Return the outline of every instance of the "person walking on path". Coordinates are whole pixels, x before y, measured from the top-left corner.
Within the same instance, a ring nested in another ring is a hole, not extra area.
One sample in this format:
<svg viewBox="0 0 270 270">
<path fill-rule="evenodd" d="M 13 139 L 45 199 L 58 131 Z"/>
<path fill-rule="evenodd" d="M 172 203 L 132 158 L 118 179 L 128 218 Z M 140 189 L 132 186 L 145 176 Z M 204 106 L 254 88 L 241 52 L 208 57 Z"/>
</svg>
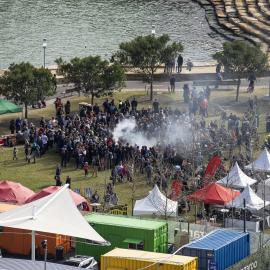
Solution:
<svg viewBox="0 0 270 270">
<path fill-rule="evenodd" d="M 187 70 L 190 71 L 191 71 L 192 67 L 193 69 L 193 64 L 190 59 L 188 59 L 187 64 Z"/>
<path fill-rule="evenodd" d="M 174 76 L 173 75 L 170 79 L 170 92 L 174 93 L 175 91 L 175 84 L 176 80 Z"/>
<path fill-rule="evenodd" d="M 251 94 L 251 92 L 252 94 L 254 90 L 254 86 L 256 79 L 256 78 L 255 74 L 251 73 L 253 74 L 250 74 L 248 78 L 249 84 L 247 91 Z"/>
<path fill-rule="evenodd" d="M 190 59 L 188 59 L 187 64 L 187 70 L 190 71 L 191 71 L 191 70 L 193 66 L 193 64 Z"/>
<path fill-rule="evenodd" d="M 183 57 L 180 55 L 182 54 L 180 54 L 177 59 L 177 73 L 181 73 L 182 71 L 183 61 Z"/>
<path fill-rule="evenodd" d="M 188 84 L 184 84 L 183 88 L 184 92 L 183 90 L 184 103 L 187 103 L 188 104 L 190 100 L 190 91 L 189 86 Z"/>
</svg>

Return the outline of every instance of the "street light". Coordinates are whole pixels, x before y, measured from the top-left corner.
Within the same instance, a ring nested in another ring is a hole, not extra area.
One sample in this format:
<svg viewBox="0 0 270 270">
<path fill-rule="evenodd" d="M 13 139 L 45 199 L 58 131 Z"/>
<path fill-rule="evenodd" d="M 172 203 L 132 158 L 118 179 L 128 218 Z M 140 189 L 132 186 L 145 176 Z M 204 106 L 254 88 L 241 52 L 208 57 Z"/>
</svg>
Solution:
<svg viewBox="0 0 270 270">
<path fill-rule="evenodd" d="M 44 50 L 44 69 L 45 67 L 45 53 L 47 45 L 47 41 L 44 37 L 43 41 L 43 45 L 42 46 Z"/>
<path fill-rule="evenodd" d="M 155 25 L 152 25 L 151 35 L 152 34 L 154 37 L 156 34 Z"/>
</svg>

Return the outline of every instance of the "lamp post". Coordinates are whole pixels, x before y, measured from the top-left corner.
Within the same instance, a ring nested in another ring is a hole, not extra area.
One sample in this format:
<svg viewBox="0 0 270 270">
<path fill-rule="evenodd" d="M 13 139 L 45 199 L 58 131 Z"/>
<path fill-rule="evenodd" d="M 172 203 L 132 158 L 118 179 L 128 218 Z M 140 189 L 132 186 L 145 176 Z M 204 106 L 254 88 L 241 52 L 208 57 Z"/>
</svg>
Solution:
<svg viewBox="0 0 270 270">
<path fill-rule="evenodd" d="M 154 37 L 156 34 L 155 25 L 152 25 L 151 35 L 152 34 Z"/>
<path fill-rule="evenodd" d="M 43 45 L 42 45 L 44 52 L 44 63 L 43 67 L 45 68 L 45 54 L 47 45 L 47 41 L 44 37 L 43 41 Z"/>
</svg>

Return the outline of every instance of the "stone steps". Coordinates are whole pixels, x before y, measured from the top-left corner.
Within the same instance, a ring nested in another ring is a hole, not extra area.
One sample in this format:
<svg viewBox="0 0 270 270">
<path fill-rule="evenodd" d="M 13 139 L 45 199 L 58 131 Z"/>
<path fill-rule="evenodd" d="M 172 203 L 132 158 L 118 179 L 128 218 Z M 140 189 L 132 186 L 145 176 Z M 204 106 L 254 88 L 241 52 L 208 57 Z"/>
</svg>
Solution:
<svg viewBox="0 0 270 270">
<path fill-rule="evenodd" d="M 270 6 L 268 1 L 266 0 L 256 0 L 256 4 L 260 10 L 262 15 L 269 19 L 270 19 Z"/>
<path fill-rule="evenodd" d="M 259 21 L 262 22 L 267 25 L 270 26 L 270 18 L 263 16 L 262 15 L 260 10 L 257 4 L 256 5 L 256 0 L 244 0 L 245 3 L 247 7 L 247 14 L 248 12 L 249 16 L 253 16 L 255 18 Z"/>
<path fill-rule="evenodd" d="M 214 9 L 216 15 L 216 19 L 219 25 L 225 29 L 244 39 L 248 40 L 254 43 L 262 43 L 262 49 L 266 52 L 268 52 L 270 43 L 270 5 L 269 0 L 208 0 L 211 4 Z"/>
<path fill-rule="evenodd" d="M 255 28 L 264 34 L 265 34 L 268 36 L 270 33 L 270 29 L 269 24 L 266 23 L 266 22 L 258 20 L 255 15 L 254 13 L 250 14 L 248 11 L 248 7 L 246 4 L 245 0 L 234 0 L 236 9 L 238 13 L 239 18 L 244 22 L 251 26 Z"/>
<path fill-rule="evenodd" d="M 249 35 L 239 27 L 239 23 L 229 19 L 232 15 L 235 17 L 236 10 L 231 7 L 225 5 L 225 2 L 222 0 L 209 0 L 209 1 L 213 6 L 214 7 L 217 18 L 218 23 L 225 28 L 230 31 L 234 33 L 238 36 L 250 41 L 254 43 L 255 41 L 256 43 L 260 40 L 255 37 L 253 37 Z"/>
</svg>

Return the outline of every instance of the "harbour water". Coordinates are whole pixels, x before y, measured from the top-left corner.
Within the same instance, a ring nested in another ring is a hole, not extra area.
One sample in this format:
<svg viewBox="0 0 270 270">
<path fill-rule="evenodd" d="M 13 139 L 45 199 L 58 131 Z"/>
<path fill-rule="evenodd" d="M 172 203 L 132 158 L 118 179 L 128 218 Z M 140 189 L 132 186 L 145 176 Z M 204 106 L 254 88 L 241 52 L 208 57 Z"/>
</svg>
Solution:
<svg viewBox="0 0 270 270">
<path fill-rule="evenodd" d="M 215 36 L 207 24 L 204 15 L 204 10 L 197 4 L 188 0 L 0 0 L 0 68 L 6 68 L 13 62 L 29 61 L 35 65 L 43 65 L 43 53 L 42 42 L 43 38 L 47 38 L 46 59 L 46 65 L 53 65 L 56 58 L 61 57 L 68 59 L 76 56 L 99 55 L 108 58 L 118 47 L 119 43 L 129 40 L 139 35 L 145 35 L 151 33 L 151 26 L 155 25 L 157 36 L 167 32 L 173 40 L 182 42 L 184 49 L 183 55 L 185 59 L 189 58 L 195 63 L 202 63 L 211 62 L 211 55 L 221 48 L 223 40 L 219 36 Z"/>
</svg>

